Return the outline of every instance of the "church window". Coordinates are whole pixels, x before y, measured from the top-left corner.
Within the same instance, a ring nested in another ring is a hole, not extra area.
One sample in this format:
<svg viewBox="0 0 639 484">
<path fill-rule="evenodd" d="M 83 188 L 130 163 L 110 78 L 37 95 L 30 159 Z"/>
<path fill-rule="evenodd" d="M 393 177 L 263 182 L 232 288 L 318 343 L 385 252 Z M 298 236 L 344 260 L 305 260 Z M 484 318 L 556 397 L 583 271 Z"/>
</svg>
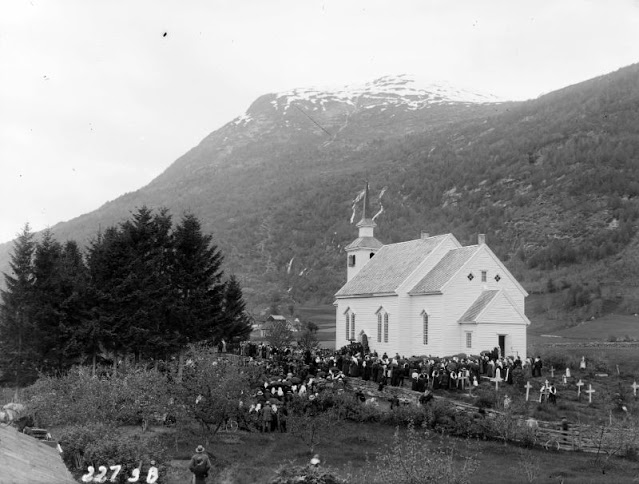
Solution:
<svg viewBox="0 0 639 484">
<path fill-rule="evenodd" d="M 427 313 L 423 311 L 422 315 L 423 319 L 423 344 L 426 345 L 428 344 L 428 329 L 429 317 Z"/>
<path fill-rule="evenodd" d="M 469 273 L 467 277 L 469 281 L 472 281 L 474 279 L 474 275 L 471 273 L 473 272 Z"/>
<path fill-rule="evenodd" d="M 345 340 L 354 340 L 355 336 L 355 315 L 349 307 L 345 313 Z"/>
<path fill-rule="evenodd" d="M 487 271 L 481 271 L 481 282 L 487 282 Z"/>
<path fill-rule="evenodd" d="M 389 318 L 388 313 L 384 313 L 384 342 L 387 343 L 388 343 L 389 323 Z"/>
<path fill-rule="evenodd" d="M 348 266 L 350 267 L 354 267 L 355 265 L 355 254 L 352 254 L 348 256 Z"/>
<path fill-rule="evenodd" d="M 388 343 L 389 320 L 389 316 L 387 312 L 381 307 L 376 311 L 377 317 L 377 342 L 381 342 Z"/>
<path fill-rule="evenodd" d="M 466 332 L 466 348 L 468 349 L 472 348 L 472 332 Z"/>
<path fill-rule="evenodd" d="M 351 328 L 350 338 L 351 340 L 355 340 L 355 315 L 353 312 L 351 315 Z"/>
<path fill-rule="evenodd" d="M 347 312 L 345 316 L 345 337 L 348 341 L 349 337 L 349 328 L 350 322 L 349 313 Z"/>
<path fill-rule="evenodd" d="M 498 273 L 494 278 L 496 282 L 499 282 L 501 278 L 501 277 Z"/>
</svg>

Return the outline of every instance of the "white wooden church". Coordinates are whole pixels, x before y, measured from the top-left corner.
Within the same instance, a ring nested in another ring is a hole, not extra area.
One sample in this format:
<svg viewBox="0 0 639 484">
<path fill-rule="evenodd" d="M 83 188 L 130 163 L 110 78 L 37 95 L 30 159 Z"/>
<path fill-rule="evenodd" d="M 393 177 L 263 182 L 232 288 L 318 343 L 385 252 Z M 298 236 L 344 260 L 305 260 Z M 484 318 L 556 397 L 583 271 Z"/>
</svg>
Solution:
<svg viewBox="0 0 639 484">
<path fill-rule="evenodd" d="M 363 203 L 364 207 L 362 218 L 358 224 L 359 236 L 345 248 L 347 255 L 347 282 L 336 294 L 336 348 L 340 348 L 352 341 L 367 340 L 370 349 L 393 356 L 396 352 L 403 356 L 448 356 L 460 353 L 473 354 L 499 347 L 502 355 L 526 357 L 527 327 L 530 323 L 524 312 L 525 300 L 528 294 L 486 244 L 485 236 L 480 234 L 476 245 L 462 247 L 452 234 L 432 236 L 423 232 L 420 239 L 385 245 L 374 237 L 375 222 L 371 218 L 367 185 Z"/>
</svg>

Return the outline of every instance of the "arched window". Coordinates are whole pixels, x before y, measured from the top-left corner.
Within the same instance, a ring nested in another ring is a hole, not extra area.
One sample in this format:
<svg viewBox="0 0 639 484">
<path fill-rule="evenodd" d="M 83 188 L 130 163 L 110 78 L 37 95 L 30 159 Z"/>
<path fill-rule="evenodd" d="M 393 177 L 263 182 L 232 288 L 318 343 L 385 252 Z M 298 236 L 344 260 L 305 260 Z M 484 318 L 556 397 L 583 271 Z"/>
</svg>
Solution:
<svg viewBox="0 0 639 484">
<path fill-rule="evenodd" d="M 345 317 L 345 340 L 355 340 L 355 315 L 349 307 L 344 313 Z"/>
<path fill-rule="evenodd" d="M 345 339 L 348 340 L 349 338 L 349 332 L 350 316 L 349 312 L 346 312 L 345 317 Z"/>
<path fill-rule="evenodd" d="M 388 343 L 389 328 L 389 317 L 388 313 L 384 313 L 384 342 L 387 343 Z"/>
<path fill-rule="evenodd" d="M 376 311 L 377 317 L 377 342 L 381 342 L 388 343 L 389 331 L 389 315 L 383 307 L 381 307 Z"/>
<path fill-rule="evenodd" d="M 429 318 L 428 314 L 424 311 L 422 312 L 423 324 L 423 344 L 426 345 L 428 344 L 428 328 Z"/>
<path fill-rule="evenodd" d="M 350 338 L 351 340 L 355 340 L 355 315 L 353 312 L 351 315 L 351 333 Z"/>
</svg>

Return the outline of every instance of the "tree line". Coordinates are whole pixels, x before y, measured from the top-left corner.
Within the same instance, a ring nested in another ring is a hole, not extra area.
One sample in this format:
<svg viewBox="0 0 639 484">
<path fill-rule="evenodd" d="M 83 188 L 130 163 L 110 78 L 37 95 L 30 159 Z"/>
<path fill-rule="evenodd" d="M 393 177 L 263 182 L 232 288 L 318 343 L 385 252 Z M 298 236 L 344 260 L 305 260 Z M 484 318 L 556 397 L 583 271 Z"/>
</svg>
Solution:
<svg viewBox="0 0 639 484">
<path fill-rule="evenodd" d="M 167 209 L 155 211 L 142 206 L 127 221 L 97 232 L 83 253 L 76 241 L 58 242 L 50 230 L 46 230 L 38 242 L 27 224 L 15 242 L 10 262 L 10 273 L 4 273 L 6 288 L 0 292 L 0 383 L 22 386 L 33 382 L 39 374 L 55 374 L 79 363 L 115 362 L 129 358 L 154 361 L 180 358 L 187 346 L 194 343 L 216 344 L 244 339 L 251 331 L 250 318 L 246 312 L 241 287 L 233 275 L 225 279 L 222 268 L 223 256 L 210 235 L 204 234 L 198 217 L 186 213 L 176 225 Z"/>
</svg>

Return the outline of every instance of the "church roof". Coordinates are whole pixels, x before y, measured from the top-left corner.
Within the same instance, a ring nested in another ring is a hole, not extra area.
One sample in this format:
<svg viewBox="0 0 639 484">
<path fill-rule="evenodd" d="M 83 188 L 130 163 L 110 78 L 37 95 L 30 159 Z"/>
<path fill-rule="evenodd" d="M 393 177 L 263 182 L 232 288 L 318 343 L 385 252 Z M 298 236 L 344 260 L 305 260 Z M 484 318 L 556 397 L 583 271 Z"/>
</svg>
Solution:
<svg viewBox="0 0 639 484">
<path fill-rule="evenodd" d="M 459 320 L 460 323 L 465 322 L 476 322 L 476 319 L 479 315 L 491 302 L 494 298 L 499 292 L 498 290 L 487 290 L 482 292 L 479 296 L 462 316 Z"/>
<path fill-rule="evenodd" d="M 384 244 L 382 244 L 379 240 L 374 237 L 359 237 L 351 243 L 345 247 L 346 252 L 347 251 L 360 248 L 369 249 L 377 249 L 381 248 Z"/>
<path fill-rule="evenodd" d="M 441 235 L 432 237 L 382 246 L 373 258 L 349 281 L 336 293 L 336 297 L 376 294 L 384 294 L 393 293 L 415 269 L 448 235 Z"/>
<path fill-rule="evenodd" d="M 439 292 L 442 288 L 450 279 L 476 252 L 480 246 L 473 245 L 450 250 L 408 293 L 411 295 L 435 292 Z"/>
</svg>

